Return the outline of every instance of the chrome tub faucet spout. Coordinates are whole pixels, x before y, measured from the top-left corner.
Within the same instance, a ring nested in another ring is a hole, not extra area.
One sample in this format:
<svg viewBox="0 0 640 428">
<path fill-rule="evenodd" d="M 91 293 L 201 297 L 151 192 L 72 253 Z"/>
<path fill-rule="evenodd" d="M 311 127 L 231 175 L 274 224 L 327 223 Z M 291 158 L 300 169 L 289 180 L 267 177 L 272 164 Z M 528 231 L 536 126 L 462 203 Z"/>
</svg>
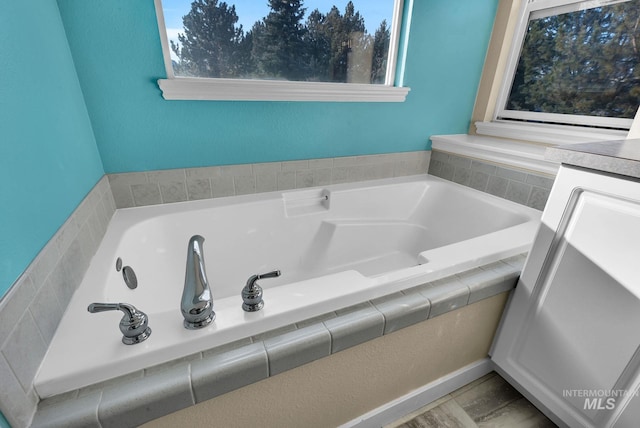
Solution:
<svg viewBox="0 0 640 428">
<path fill-rule="evenodd" d="M 204 238 L 199 235 L 193 235 L 189 241 L 188 246 L 184 287 L 181 302 L 181 311 L 184 318 L 184 326 L 188 329 L 198 329 L 209 325 L 215 318 L 215 313 L 213 307 L 212 295 L 206 274 L 203 249 Z"/>
</svg>

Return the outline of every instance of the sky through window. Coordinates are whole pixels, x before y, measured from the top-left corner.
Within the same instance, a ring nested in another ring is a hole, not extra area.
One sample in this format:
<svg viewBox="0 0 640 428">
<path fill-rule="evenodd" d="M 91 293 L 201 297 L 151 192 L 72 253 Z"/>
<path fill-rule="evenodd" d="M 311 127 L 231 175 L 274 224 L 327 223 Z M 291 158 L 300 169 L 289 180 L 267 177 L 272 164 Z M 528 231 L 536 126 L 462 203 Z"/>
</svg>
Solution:
<svg viewBox="0 0 640 428">
<path fill-rule="evenodd" d="M 392 21 L 393 5 L 392 1 L 385 2 L 367 0 L 363 1 L 354 1 L 354 5 L 364 18 L 367 30 L 373 33 L 378 27 L 385 18 L 390 25 Z M 162 0 L 164 17 L 168 38 L 174 42 L 178 42 L 178 33 L 183 31 L 183 24 L 182 17 L 189 12 L 192 0 Z M 266 0 L 227 0 L 228 5 L 235 5 L 237 14 L 239 18 L 238 24 L 242 25 L 245 32 L 251 29 L 252 25 L 267 15 L 270 9 Z M 304 7 L 306 8 L 305 19 L 313 10 L 317 9 L 322 13 L 327 13 L 334 5 L 343 12 L 348 0 L 304 0 Z M 175 61 L 175 55 L 172 51 L 172 56 Z"/>
</svg>

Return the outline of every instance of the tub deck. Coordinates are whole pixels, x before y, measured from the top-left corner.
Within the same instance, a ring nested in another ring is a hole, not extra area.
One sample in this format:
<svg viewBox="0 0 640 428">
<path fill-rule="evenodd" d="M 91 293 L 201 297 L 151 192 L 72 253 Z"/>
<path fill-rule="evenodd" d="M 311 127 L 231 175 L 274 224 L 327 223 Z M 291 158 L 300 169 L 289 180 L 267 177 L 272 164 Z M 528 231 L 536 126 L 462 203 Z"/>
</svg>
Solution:
<svg viewBox="0 0 640 428">
<path fill-rule="evenodd" d="M 73 392 L 43 400 L 33 421 L 33 427 L 61 426 L 106 427 L 133 427 L 199 403 L 203 403 L 216 397 L 314 361 L 420 323 L 428 332 L 431 319 L 438 324 L 444 315 L 455 313 L 455 319 L 467 310 L 467 306 L 495 300 L 507 300 L 499 296 L 513 288 L 525 261 L 525 255 L 519 255 L 486 265 L 397 293 L 356 305 L 306 321 L 191 355 L 185 358 L 134 372 L 127 376 L 90 386 Z M 481 360 L 457 370 L 447 382 L 446 391 L 440 381 L 432 379 L 433 385 L 422 388 L 421 397 L 432 397 L 424 402 L 430 402 L 491 370 L 491 365 Z M 468 327 L 457 333 L 468 340 L 477 339 L 478 331 Z M 452 338 L 443 338 L 442 342 L 425 344 L 426 349 L 442 349 Z M 448 358 L 436 351 L 431 360 L 426 354 L 422 364 L 429 366 L 437 359 Z M 499 319 L 500 313 L 483 313 L 474 319 L 474 323 L 485 317 Z M 385 351 L 397 357 L 397 347 Z M 494 334 L 491 330 L 486 347 Z M 368 426 L 365 418 L 361 426 Z"/>
</svg>

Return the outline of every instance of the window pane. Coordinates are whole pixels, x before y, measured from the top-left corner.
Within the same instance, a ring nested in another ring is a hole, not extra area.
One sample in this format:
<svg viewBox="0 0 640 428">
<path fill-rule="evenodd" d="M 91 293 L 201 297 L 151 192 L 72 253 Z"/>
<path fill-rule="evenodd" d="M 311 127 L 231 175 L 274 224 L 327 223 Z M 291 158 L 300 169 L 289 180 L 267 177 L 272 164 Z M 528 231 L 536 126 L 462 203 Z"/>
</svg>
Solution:
<svg viewBox="0 0 640 428">
<path fill-rule="evenodd" d="M 627 2 L 558 14 L 542 14 L 530 20 L 506 107 L 510 110 L 622 118 L 633 118 L 640 103 L 640 0 L 633 0 Z"/>
<path fill-rule="evenodd" d="M 353 2 L 318 0 L 232 0 L 228 3 L 215 0 L 163 0 L 163 9 L 171 50 L 173 69 L 176 76 L 249 79 L 272 79 L 298 81 L 365 83 L 383 84 L 385 80 L 394 0 L 367 0 L 356 6 Z"/>
</svg>

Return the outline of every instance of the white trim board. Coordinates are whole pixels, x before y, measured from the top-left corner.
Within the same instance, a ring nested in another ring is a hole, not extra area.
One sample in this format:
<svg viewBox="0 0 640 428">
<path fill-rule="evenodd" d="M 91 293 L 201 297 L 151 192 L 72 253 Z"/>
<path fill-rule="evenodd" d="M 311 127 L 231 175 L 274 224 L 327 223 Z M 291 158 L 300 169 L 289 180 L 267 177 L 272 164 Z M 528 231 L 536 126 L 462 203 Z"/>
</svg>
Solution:
<svg viewBox="0 0 640 428">
<path fill-rule="evenodd" d="M 411 88 L 406 87 L 398 87 L 383 85 L 345 83 L 277 81 L 262 80 L 191 78 L 176 77 L 168 79 L 161 79 L 157 81 L 165 100 L 227 100 L 250 101 L 325 101 L 348 102 L 403 102 Z"/>
<path fill-rule="evenodd" d="M 460 134 L 446 135 L 432 136 L 432 149 L 506 165 L 548 175 L 556 175 L 559 167 L 559 163 L 551 161 L 545 159 L 546 146 L 474 135 Z"/>
<path fill-rule="evenodd" d="M 476 132 L 482 135 L 510 139 L 527 141 L 546 144 L 568 144 L 589 142 L 618 140 L 626 138 L 627 131 L 611 130 L 574 126 L 506 121 L 493 121 L 491 122 L 475 122 Z"/>
<path fill-rule="evenodd" d="M 490 358 L 484 358 L 461 368 L 399 398 L 383 405 L 340 426 L 340 428 L 358 428 L 381 427 L 397 420 L 446 395 L 491 372 L 494 368 Z"/>
</svg>

